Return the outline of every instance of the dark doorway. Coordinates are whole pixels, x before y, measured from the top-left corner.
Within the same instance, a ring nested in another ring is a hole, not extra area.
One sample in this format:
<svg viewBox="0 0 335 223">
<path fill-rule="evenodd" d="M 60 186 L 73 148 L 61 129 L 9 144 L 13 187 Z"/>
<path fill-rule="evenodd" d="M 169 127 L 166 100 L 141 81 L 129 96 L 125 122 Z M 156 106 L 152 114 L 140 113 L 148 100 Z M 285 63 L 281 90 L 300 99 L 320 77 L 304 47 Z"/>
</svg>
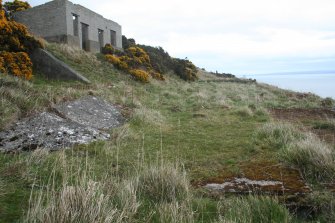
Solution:
<svg viewBox="0 0 335 223">
<path fill-rule="evenodd" d="M 78 24 L 79 26 L 78 20 L 79 22 L 78 17 L 78 15 L 74 14 L 72 14 L 73 22 L 73 32 L 74 36 L 78 36 Z"/>
<path fill-rule="evenodd" d="M 100 29 L 98 29 L 98 36 L 100 48 L 100 52 L 104 46 L 104 31 Z"/>
<path fill-rule="evenodd" d="M 89 25 L 82 23 L 81 22 L 82 36 L 82 49 L 86 51 L 89 51 L 89 37 L 88 39 L 89 33 L 89 29 L 88 31 Z"/>
<path fill-rule="evenodd" d="M 111 35 L 111 44 L 112 46 L 116 46 L 116 31 L 112 30 L 110 31 Z"/>
</svg>

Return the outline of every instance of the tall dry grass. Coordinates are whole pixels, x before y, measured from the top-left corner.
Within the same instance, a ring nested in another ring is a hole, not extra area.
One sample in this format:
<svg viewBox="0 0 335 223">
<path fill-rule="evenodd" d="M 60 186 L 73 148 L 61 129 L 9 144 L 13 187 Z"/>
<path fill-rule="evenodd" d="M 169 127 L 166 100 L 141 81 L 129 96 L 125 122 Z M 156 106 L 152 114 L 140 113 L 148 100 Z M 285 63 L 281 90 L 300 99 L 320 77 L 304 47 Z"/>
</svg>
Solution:
<svg viewBox="0 0 335 223">
<path fill-rule="evenodd" d="M 78 182 L 75 186 L 63 185 L 60 190 L 56 190 L 53 188 L 48 188 L 46 192 L 40 192 L 39 196 L 35 199 L 30 201 L 30 207 L 26 216 L 24 222 L 42 222 L 46 223 L 75 222 L 121 222 L 116 220 L 120 217 L 118 213 L 118 209 L 111 204 L 110 199 L 110 195 L 104 193 L 102 189 L 103 188 L 101 184 L 97 182 L 83 180 Z"/>
<path fill-rule="evenodd" d="M 146 168 L 137 176 L 138 186 L 139 193 L 146 198 L 156 203 L 169 202 L 181 202 L 190 199 L 190 190 L 189 192 L 190 185 L 185 172 L 180 170 L 178 166 L 176 166 L 169 164 L 162 164 L 162 165 Z"/>
<path fill-rule="evenodd" d="M 98 59 L 95 54 L 88 52 L 82 50 L 76 47 L 73 47 L 66 44 L 46 44 L 48 45 L 47 48 L 57 49 L 61 54 L 61 55 L 66 57 L 74 61 L 79 64 L 85 63 L 86 62 L 90 62 L 92 65 L 101 66 L 101 62 Z"/>
<path fill-rule="evenodd" d="M 315 129 L 322 129 L 335 131 L 335 119 L 333 118 L 327 118 L 325 121 L 321 122 L 316 122 L 313 127 Z"/>
<path fill-rule="evenodd" d="M 0 129 L 3 129 L 9 126 L 7 125 L 22 116 L 27 112 L 33 107 L 36 100 L 37 99 L 35 94 L 36 92 L 31 83 L 22 79 L 14 77 L 7 75 L 1 75 L 0 78 Z"/>
<path fill-rule="evenodd" d="M 4 188 L 4 184 L 2 179 L 0 177 L 0 197 L 4 195 L 5 193 Z"/>
<path fill-rule="evenodd" d="M 312 207 L 314 211 L 320 213 L 319 222 L 334 222 L 335 218 L 335 195 L 333 192 L 329 191 L 325 190 L 327 191 L 315 191 L 306 196 L 306 203 Z"/>
<path fill-rule="evenodd" d="M 135 109 L 135 113 L 134 111 L 133 117 L 135 120 L 137 119 L 147 124 L 155 126 L 159 126 L 163 125 L 166 121 L 166 119 L 158 110 L 152 109 L 143 106 L 139 106 L 141 107 Z"/>
<path fill-rule="evenodd" d="M 255 134 L 255 141 L 260 147 L 271 149 L 276 149 L 278 152 L 279 158 L 284 162 L 300 169 L 305 179 L 309 181 L 320 181 L 324 182 L 333 181 L 335 176 L 335 154 L 334 149 L 332 149 L 330 145 L 322 141 L 315 135 L 311 133 L 305 133 L 299 130 L 291 124 L 278 122 L 274 123 L 268 123 L 262 126 Z"/>
<path fill-rule="evenodd" d="M 145 166 L 139 166 L 137 173 L 130 174 L 122 176 L 115 176 L 112 170 L 106 169 L 106 173 L 103 177 L 98 179 L 90 169 L 88 163 L 84 163 L 78 164 L 77 170 L 67 163 L 66 155 L 63 151 L 58 158 L 48 184 L 41 187 L 33 188 L 29 204 L 29 208 L 25 216 L 22 220 L 24 222 L 44 223 L 87 222 L 136 222 L 151 221 L 153 218 L 158 219 L 162 222 L 193 222 L 193 211 L 191 205 L 191 201 L 190 186 L 185 173 L 179 166 L 166 163 L 160 163 L 159 165 Z M 28 162 L 39 162 L 44 155 L 37 154 Z M 62 181 L 57 180 L 59 170 L 61 169 Z M 153 213 L 146 216 L 142 216 L 141 211 L 147 213 Z"/>
<path fill-rule="evenodd" d="M 333 182 L 335 175 L 335 153 L 331 146 L 322 141 L 314 135 L 308 134 L 306 138 L 292 142 L 289 146 L 284 149 L 281 154 L 283 160 L 287 161 L 289 163 L 294 165 L 299 168 L 302 172 L 306 179 L 313 179 L 319 181 L 328 181 Z"/>
<path fill-rule="evenodd" d="M 195 214 L 192 210 L 191 203 L 189 202 L 174 202 L 170 203 L 162 203 L 157 205 L 158 207 L 159 218 L 159 222 L 164 223 L 182 223 L 180 222 L 186 223 L 190 223 L 195 222 Z"/>
<path fill-rule="evenodd" d="M 254 140 L 256 144 L 260 145 L 262 147 L 266 147 L 272 149 L 278 150 L 286 147 L 293 142 L 305 138 L 305 135 L 295 127 L 291 124 L 282 122 L 270 122 L 265 124 L 255 132 L 255 136 Z"/>
</svg>

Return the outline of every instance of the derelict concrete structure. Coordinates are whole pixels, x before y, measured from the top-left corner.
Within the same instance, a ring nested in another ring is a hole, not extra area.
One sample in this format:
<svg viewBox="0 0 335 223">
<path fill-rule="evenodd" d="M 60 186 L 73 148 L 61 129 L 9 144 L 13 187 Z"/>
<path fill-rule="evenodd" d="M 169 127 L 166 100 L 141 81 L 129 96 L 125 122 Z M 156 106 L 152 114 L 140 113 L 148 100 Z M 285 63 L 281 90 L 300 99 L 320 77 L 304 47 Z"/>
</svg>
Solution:
<svg viewBox="0 0 335 223">
<path fill-rule="evenodd" d="M 108 43 L 118 49 L 122 49 L 122 27 L 116 22 L 106 19 L 102 16 L 80 5 L 71 2 L 67 0 L 54 0 L 43 4 L 14 14 L 14 20 L 27 26 L 30 32 L 51 42 L 65 43 L 70 45 L 75 46 L 87 51 L 94 52 L 100 52 L 101 48 Z"/>
</svg>

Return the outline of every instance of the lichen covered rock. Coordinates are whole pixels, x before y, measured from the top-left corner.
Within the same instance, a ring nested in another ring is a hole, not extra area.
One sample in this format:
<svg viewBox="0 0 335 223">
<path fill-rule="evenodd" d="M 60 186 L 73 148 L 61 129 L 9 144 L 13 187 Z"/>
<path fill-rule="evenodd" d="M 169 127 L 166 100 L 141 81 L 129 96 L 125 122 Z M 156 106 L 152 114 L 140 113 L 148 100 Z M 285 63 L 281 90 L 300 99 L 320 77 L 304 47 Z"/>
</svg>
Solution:
<svg viewBox="0 0 335 223">
<path fill-rule="evenodd" d="M 100 140 L 106 140 L 111 136 L 104 130 L 115 128 L 123 124 L 125 120 L 118 109 L 118 108 L 108 103 L 102 99 L 94 97 L 85 97 L 75 101 L 61 104 L 54 107 L 53 112 L 44 112 L 35 116 L 25 119 L 12 126 L 12 128 L 0 133 L 0 151 L 5 152 L 28 151 L 42 148 L 52 150 L 56 150 L 72 146 L 78 144 L 85 144 Z"/>
</svg>

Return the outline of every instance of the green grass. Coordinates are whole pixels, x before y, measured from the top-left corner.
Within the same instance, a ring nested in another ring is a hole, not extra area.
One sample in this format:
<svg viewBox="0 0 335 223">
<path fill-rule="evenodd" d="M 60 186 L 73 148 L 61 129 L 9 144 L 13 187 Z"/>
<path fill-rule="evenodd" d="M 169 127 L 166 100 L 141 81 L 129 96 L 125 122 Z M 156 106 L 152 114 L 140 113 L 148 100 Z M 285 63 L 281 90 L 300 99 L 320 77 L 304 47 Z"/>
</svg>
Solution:
<svg viewBox="0 0 335 223">
<path fill-rule="evenodd" d="M 294 142 L 282 151 L 282 159 L 291 164 L 299 168 L 302 172 L 306 180 L 314 183 L 319 182 L 333 182 L 335 178 L 335 151 L 331 147 L 331 146 L 321 141 L 316 136 L 312 135 L 306 135 L 308 136 L 304 139 Z"/>
<path fill-rule="evenodd" d="M 255 134 L 255 144 L 259 146 L 261 148 L 267 149 L 278 150 L 283 149 L 287 147 L 292 143 L 298 140 L 306 138 L 305 134 L 303 133 L 294 126 L 292 124 L 280 122 L 270 122 L 265 124 L 260 128 L 259 128 Z"/>
<path fill-rule="evenodd" d="M 28 216 L 29 198 L 34 184 L 33 196 L 48 194 L 46 188 L 54 186 L 59 193 L 49 194 L 56 202 L 60 192 L 68 190 L 70 186 L 83 188 L 84 194 L 88 194 L 88 178 L 104 188 L 107 183 L 121 185 L 131 181 L 135 184 L 146 181 L 137 190 L 136 199 L 140 201 L 135 215 L 129 215 L 136 222 L 147 222 L 146 216 L 151 216 L 151 222 L 212 222 L 218 219 L 220 214 L 217 207 L 218 200 L 210 197 L 206 193 L 196 192 L 188 183 L 195 182 L 218 176 L 224 170 L 236 172 L 240 164 L 254 160 L 273 160 L 279 162 L 278 149 L 281 145 L 300 137 L 300 133 L 295 133 L 295 127 L 278 131 L 287 133 L 285 137 L 279 136 L 276 130 L 262 129 L 273 133 L 268 136 L 264 133 L 262 137 L 255 137 L 256 131 L 271 120 L 268 109 L 275 107 L 317 108 L 321 105 L 321 98 L 311 94 L 300 100 L 295 92 L 286 91 L 266 85 L 254 83 L 210 82 L 184 82 L 174 75 L 168 73 L 166 82 L 152 81 L 148 84 L 139 83 L 131 79 L 129 75 L 116 70 L 109 64 L 98 59 L 95 55 L 61 45 L 51 44 L 47 47 L 54 55 L 64 61 L 92 81 L 90 85 L 80 83 L 48 80 L 37 73 L 31 82 L 22 81 L 9 76 L 0 76 L 0 108 L 1 115 L 0 129 L 5 129 L 17 120 L 48 108 L 52 104 L 75 99 L 85 95 L 92 94 L 122 106 L 129 121 L 125 126 L 110 131 L 112 137 L 109 141 L 76 146 L 68 150 L 50 153 L 38 151 L 13 155 L 9 154 L 0 154 L 0 222 L 15 222 Z M 113 212 L 115 206 L 124 207 L 119 197 L 113 204 L 106 204 L 106 210 Z M 81 170 L 89 176 L 86 181 L 81 182 L 76 176 L 76 170 Z M 103 189 L 92 197 L 112 194 Z M 179 164 L 181 168 L 174 169 L 165 163 Z M 1 186 L 10 189 L 1 194 Z M 41 210 L 46 210 L 47 205 L 40 205 Z M 164 194 L 157 193 L 166 186 Z M 166 191 L 176 191 L 172 194 L 165 194 Z M 271 202 L 261 198 L 260 202 Z M 182 184 L 173 185 L 178 180 Z M 106 173 L 111 180 L 107 180 Z"/>
<path fill-rule="evenodd" d="M 303 175 L 306 181 L 311 183 L 324 182 L 333 182 L 335 175 L 335 152 L 330 145 L 322 141 L 315 135 L 311 133 L 303 133 L 291 124 L 279 122 L 265 123 L 255 134 L 254 139 L 256 146 L 262 150 L 271 150 L 278 151 L 278 156 L 280 160 L 292 166 L 299 168 Z"/>
<path fill-rule="evenodd" d="M 288 211 L 284 206 L 280 205 L 278 201 L 274 198 L 251 196 L 246 197 L 238 197 L 232 198 L 225 200 L 221 203 L 219 208 L 221 214 L 220 218 L 218 222 L 232 222 L 241 223 L 254 222 L 265 223 L 269 222 L 278 223 L 286 223 L 291 222 L 292 217 Z"/>
<path fill-rule="evenodd" d="M 335 119 L 328 119 L 328 120 L 320 122 L 314 122 L 313 128 L 315 129 L 326 130 L 335 131 Z"/>
</svg>

